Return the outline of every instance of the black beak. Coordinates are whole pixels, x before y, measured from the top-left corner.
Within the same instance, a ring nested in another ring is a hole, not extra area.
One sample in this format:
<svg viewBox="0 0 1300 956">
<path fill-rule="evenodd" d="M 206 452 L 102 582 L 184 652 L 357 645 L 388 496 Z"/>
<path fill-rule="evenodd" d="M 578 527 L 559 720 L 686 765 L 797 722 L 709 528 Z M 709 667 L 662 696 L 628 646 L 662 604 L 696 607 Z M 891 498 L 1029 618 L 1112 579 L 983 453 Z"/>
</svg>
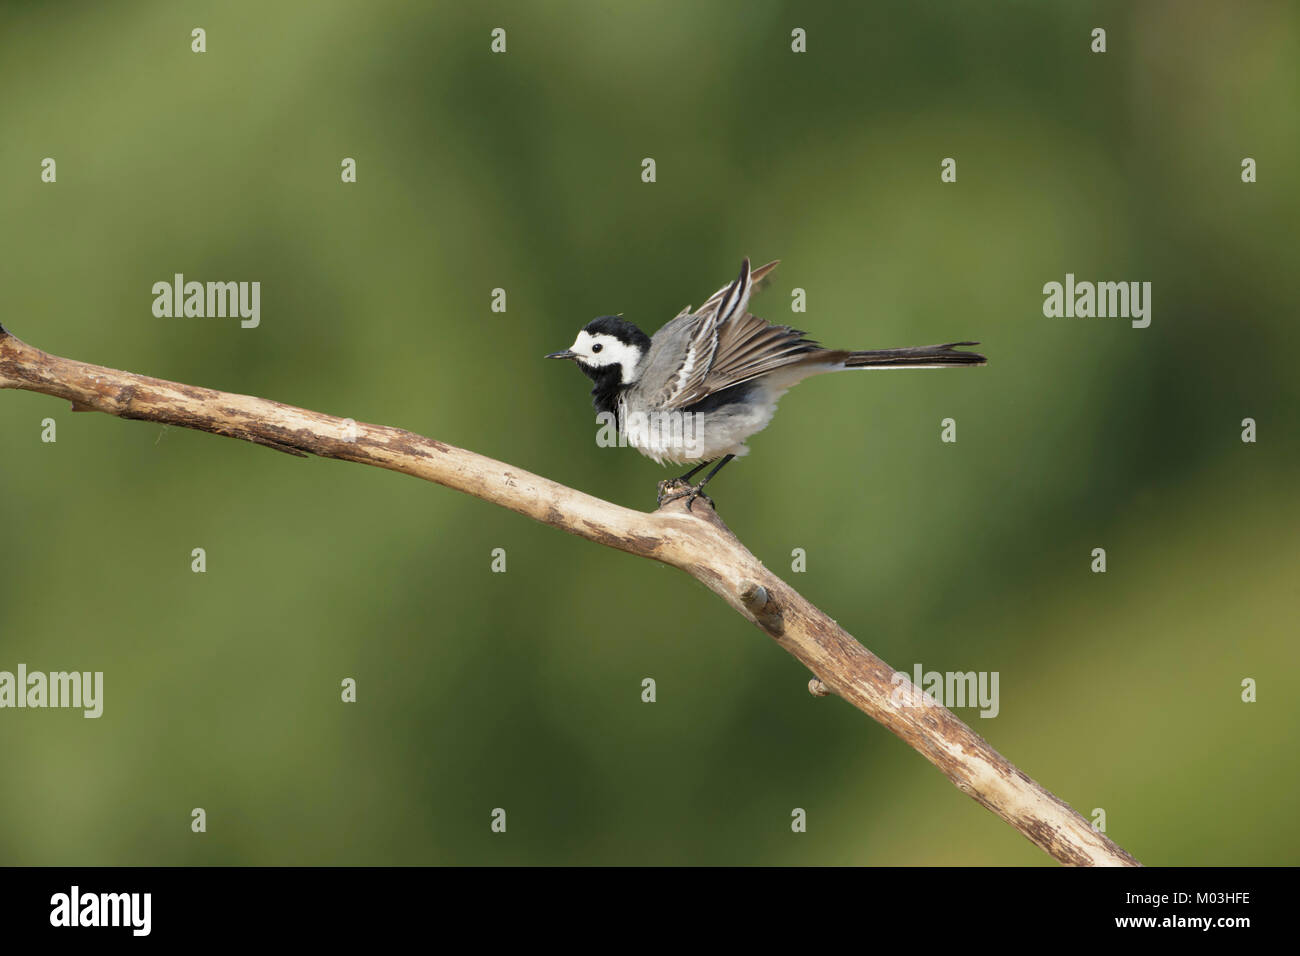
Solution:
<svg viewBox="0 0 1300 956">
<path fill-rule="evenodd" d="M 576 359 L 577 357 L 575 353 L 571 350 L 565 350 L 546 355 L 545 358 L 550 359 Z"/>
</svg>

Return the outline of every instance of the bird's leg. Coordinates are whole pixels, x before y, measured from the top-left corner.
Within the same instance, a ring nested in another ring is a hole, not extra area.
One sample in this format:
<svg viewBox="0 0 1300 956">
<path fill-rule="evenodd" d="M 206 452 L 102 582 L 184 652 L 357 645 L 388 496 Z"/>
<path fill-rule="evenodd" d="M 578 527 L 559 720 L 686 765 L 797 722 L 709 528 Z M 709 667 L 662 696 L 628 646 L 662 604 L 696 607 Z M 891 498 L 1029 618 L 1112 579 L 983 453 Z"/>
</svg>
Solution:
<svg viewBox="0 0 1300 956">
<path fill-rule="evenodd" d="M 668 495 L 664 495 L 661 488 L 660 506 L 669 501 L 684 497 L 688 498 L 686 507 L 688 511 L 692 510 L 693 502 L 701 496 L 713 506 L 713 502 L 710 497 L 702 493 L 704 486 L 728 463 L 736 456 L 729 454 L 718 461 L 714 468 L 697 485 L 688 486 L 685 490 Z M 679 481 L 686 481 L 710 463 L 706 462 L 691 471 Z"/>
<path fill-rule="evenodd" d="M 673 479 L 671 483 L 688 482 L 692 477 L 712 462 L 706 460 L 682 476 L 676 479 Z"/>
<path fill-rule="evenodd" d="M 702 496 L 712 506 L 714 501 L 706 495 L 702 495 L 702 490 L 707 483 L 728 463 L 736 456 L 729 454 L 722 458 L 714 468 L 709 471 L 705 478 L 700 481 L 698 485 L 694 486 L 694 490 L 687 502 L 687 510 L 690 511 L 693 503 L 696 498 Z"/>
</svg>

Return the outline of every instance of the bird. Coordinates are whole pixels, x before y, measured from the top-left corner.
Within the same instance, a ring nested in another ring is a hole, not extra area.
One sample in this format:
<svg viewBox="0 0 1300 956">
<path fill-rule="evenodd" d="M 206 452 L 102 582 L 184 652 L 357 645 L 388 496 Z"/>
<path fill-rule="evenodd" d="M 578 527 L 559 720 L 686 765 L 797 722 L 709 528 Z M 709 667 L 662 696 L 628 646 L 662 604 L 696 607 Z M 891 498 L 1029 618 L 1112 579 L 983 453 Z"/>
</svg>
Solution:
<svg viewBox="0 0 1300 956">
<path fill-rule="evenodd" d="M 695 310 L 689 305 L 651 337 L 620 315 L 600 316 L 584 325 L 570 348 L 545 355 L 546 359 L 571 360 L 595 384 L 591 392 L 595 409 L 607 421 L 616 422 L 620 438 L 659 464 L 695 465 L 683 476 L 659 483 L 658 505 L 685 497 L 687 512 L 701 496 L 713 507 L 714 503 L 702 490 L 730 461 L 749 453 L 745 441 L 766 427 L 774 416 L 779 399 L 794 385 L 814 375 L 847 370 L 872 369 L 967 367 L 987 364 L 984 354 L 960 350 L 980 343 L 963 341 L 939 345 L 871 350 L 826 349 L 797 329 L 767 322 L 747 311 L 751 294 L 780 263 L 777 259 L 753 270 L 745 257 L 738 276 Z M 711 463 L 715 465 L 701 481 L 691 485 L 691 479 Z"/>
</svg>

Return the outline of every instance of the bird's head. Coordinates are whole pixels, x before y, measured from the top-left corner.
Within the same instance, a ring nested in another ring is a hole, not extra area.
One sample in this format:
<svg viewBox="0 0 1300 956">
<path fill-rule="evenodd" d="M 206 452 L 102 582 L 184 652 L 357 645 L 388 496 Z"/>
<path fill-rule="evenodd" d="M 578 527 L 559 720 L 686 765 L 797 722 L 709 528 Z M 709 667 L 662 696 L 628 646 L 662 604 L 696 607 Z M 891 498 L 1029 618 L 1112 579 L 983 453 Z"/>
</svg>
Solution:
<svg viewBox="0 0 1300 956">
<path fill-rule="evenodd" d="M 640 365 L 650 347 L 651 338 L 631 323 L 616 316 L 605 316 L 590 321 L 579 333 L 574 343 L 569 349 L 547 355 L 546 358 L 573 360 L 583 372 L 599 386 L 625 386 L 634 383 L 640 374 Z"/>
</svg>

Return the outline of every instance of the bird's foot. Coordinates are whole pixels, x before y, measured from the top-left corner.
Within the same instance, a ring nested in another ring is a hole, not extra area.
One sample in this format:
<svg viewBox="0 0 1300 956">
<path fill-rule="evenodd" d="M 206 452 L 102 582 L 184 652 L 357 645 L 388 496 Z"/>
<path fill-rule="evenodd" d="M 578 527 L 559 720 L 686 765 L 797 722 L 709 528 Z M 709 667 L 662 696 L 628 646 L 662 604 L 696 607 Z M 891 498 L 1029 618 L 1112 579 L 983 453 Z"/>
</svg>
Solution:
<svg viewBox="0 0 1300 956">
<path fill-rule="evenodd" d="M 659 481 L 658 488 L 657 503 L 660 508 L 672 501 L 687 498 L 686 509 L 690 512 L 696 499 L 701 498 L 716 510 L 713 500 L 707 495 L 702 492 L 703 483 L 692 485 L 684 478 L 675 478 Z"/>
</svg>

